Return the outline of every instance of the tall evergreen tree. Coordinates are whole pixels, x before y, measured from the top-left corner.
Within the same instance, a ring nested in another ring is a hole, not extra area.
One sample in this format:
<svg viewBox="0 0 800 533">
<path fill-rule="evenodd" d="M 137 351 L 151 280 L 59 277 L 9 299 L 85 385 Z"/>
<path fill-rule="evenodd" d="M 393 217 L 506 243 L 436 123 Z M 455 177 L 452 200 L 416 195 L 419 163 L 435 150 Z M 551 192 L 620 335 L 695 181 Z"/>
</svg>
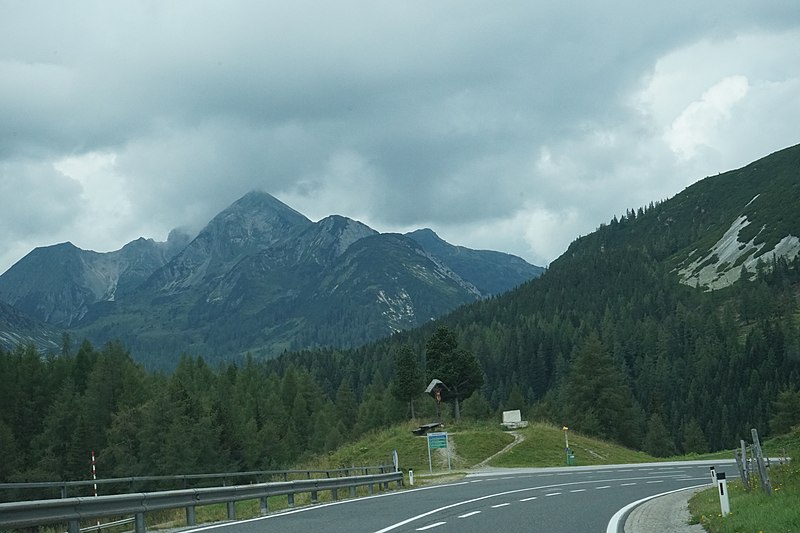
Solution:
<svg viewBox="0 0 800 533">
<path fill-rule="evenodd" d="M 439 379 L 447 387 L 443 396 L 445 400 L 452 401 L 454 406 L 454 416 L 456 421 L 460 421 L 460 402 L 467 398 L 484 383 L 483 373 L 475 355 L 465 349 L 460 347 L 453 331 L 444 326 L 439 326 L 428 340 L 426 344 L 426 362 L 428 379 Z"/>
<path fill-rule="evenodd" d="M 789 389 L 779 393 L 772 405 L 772 416 L 769 421 L 770 430 L 775 434 L 783 434 L 787 433 L 795 426 L 800 426 L 800 391 Z"/>
<path fill-rule="evenodd" d="M 630 446 L 638 446 L 641 426 L 630 386 L 627 384 L 624 373 L 597 335 L 593 334 L 581 347 L 575 357 L 565 385 L 563 399 L 569 426 L 605 438 L 609 438 Z"/>
<path fill-rule="evenodd" d="M 676 451 L 674 442 L 663 421 L 658 413 L 654 413 L 649 419 L 647 425 L 647 431 L 644 438 L 643 447 L 646 452 L 655 457 L 665 457 L 675 455 Z"/>
<path fill-rule="evenodd" d="M 700 425 L 696 418 L 693 417 L 688 420 L 683 429 L 683 451 L 686 453 L 705 453 L 709 451 L 708 443 Z"/>
<path fill-rule="evenodd" d="M 423 377 L 418 364 L 416 356 L 410 347 L 404 344 L 398 350 L 395 357 L 395 378 L 392 387 L 392 394 L 399 400 L 408 403 L 411 418 L 415 419 L 414 400 L 421 394 L 424 389 Z"/>
</svg>

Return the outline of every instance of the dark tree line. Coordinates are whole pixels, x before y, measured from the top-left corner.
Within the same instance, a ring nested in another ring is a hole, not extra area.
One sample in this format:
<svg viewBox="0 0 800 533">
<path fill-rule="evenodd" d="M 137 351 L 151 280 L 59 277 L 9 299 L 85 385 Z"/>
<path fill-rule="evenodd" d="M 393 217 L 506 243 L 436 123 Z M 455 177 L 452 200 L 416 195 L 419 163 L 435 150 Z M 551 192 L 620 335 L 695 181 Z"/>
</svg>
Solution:
<svg viewBox="0 0 800 533">
<path fill-rule="evenodd" d="M 289 363 L 280 367 L 250 358 L 211 369 L 202 358 L 182 357 L 174 372 L 168 375 L 148 372 L 117 342 L 97 350 L 86 341 L 73 353 L 67 336 L 62 353 L 43 356 L 32 346 L 0 351 L 0 456 L 0 482 L 85 479 L 89 476 L 90 452 L 96 452 L 98 473 L 102 477 L 119 477 L 288 468 L 315 455 L 330 451 L 360 435 L 409 418 L 406 404 L 420 399 L 424 384 L 423 367 L 417 368 L 417 356 L 407 345 L 398 349 L 399 378 L 391 383 L 377 368 L 368 376 L 361 373 L 339 353 L 329 352 L 308 369 Z M 420 413 L 426 417 L 433 409 L 431 401 L 418 403 Z M 471 393 L 468 384 L 461 384 L 461 401 Z M 446 376 L 455 383 L 458 373 Z M 403 378 L 403 370 L 413 371 Z"/>
<path fill-rule="evenodd" d="M 441 321 L 352 350 L 318 350 L 287 354 L 267 362 L 250 358 L 212 368 L 200 358 L 183 356 L 172 374 L 148 372 L 117 342 L 98 349 L 85 342 L 75 349 L 66 341 L 62 353 L 42 357 L 32 346 L 0 351 L 0 481 L 87 478 L 90 451 L 97 451 L 99 473 L 102 477 L 281 468 L 334 449 L 362 434 L 411 417 L 429 419 L 436 405 L 419 392 L 433 376 L 448 384 L 453 415 L 485 419 L 504 409 L 523 409 L 529 419 L 544 419 L 660 455 L 732 448 L 756 426 L 764 436 L 785 431 L 800 423 L 800 258 L 763 263 L 758 272 L 721 291 L 704 291 L 679 284 L 671 257 L 689 241 L 668 229 L 639 240 L 630 228 L 664 218 L 659 205 L 618 220 L 574 244 L 545 275 L 508 294 L 463 307 Z"/>
</svg>

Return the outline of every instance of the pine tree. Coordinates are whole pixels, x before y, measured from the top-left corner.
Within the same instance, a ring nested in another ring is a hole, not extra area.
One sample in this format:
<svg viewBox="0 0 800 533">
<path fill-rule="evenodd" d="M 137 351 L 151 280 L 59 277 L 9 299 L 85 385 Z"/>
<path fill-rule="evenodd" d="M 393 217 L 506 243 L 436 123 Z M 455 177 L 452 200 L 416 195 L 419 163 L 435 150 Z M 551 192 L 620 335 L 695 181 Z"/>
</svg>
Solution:
<svg viewBox="0 0 800 533">
<path fill-rule="evenodd" d="M 483 373 L 474 354 L 458 346 L 458 342 L 453 332 L 445 326 L 439 326 L 426 344 L 426 360 L 428 379 L 438 379 L 444 383 L 446 388 L 443 398 L 448 401 L 452 401 L 454 405 L 454 415 L 457 423 L 460 419 L 460 402 L 467 398 L 484 383 Z"/>
<path fill-rule="evenodd" d="M 627 383 L 623 372 L 598 337 L 593 334 L 581 347 L 576 355 L 569 373 L 562 398 L 570 427 L 605 438 L 609 438 L 630 446 L 638 445 L 640 422 L 638 418 L 631 389 Z"/>
<path fill-rule="evenodd" d="M 648 420 L 647 429 L 643 444 L 644 451 L 655 457 L 665 457 L 675 455 L 676 452 L 673 440 L 662 419 L 658 413 L 654 413 Z"/>
<path fill-rule="evenodd" d="M 790 389 L 780 392 L 777 396 L 776 400 L 772 403 L 773 414 L 769 421 L 769 426 L 772 433 L 776 435 L 788 433 L 794 426 L 800 425 L 800 391 Z"/>
<path fill-rule="evenodd" d="M 418 397 L 424 389 L 422 374 L 418 365 L 416 356 L 408 345 L 402 345 L 397 352 L 395 358 L 395 379 L 392 386 L 392 393 L 397 399 L 408 403 L 411 419 L 415 419 L 414 399 Z"/>
<path fill-rule="evenodd" d="M 705 453 L 709 451 L 708 443 L 700 425 L 696 418 L 692 417 L 687 422 L 683 430 L 683 449 L 684 453 Z"/>
</svg>

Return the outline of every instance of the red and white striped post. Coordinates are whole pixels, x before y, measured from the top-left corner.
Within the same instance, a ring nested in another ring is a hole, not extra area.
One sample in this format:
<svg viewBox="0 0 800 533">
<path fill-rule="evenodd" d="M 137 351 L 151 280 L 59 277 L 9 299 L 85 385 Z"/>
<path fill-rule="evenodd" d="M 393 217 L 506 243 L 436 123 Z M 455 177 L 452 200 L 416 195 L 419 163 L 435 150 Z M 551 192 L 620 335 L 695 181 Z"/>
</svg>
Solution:
<svg viewBox="0 0 800 533">
<path fill-rule="evenodd" d="M 98 497 L 98 493 L 96 479 L 96 460 L 95 453 L 92 449 L 91 454 L 91 466 L 93 485 L 94 497 Z M 100 520 L 98 517 L 97 522 L 97 526 L 100 526 Z"/>
<path fill-rule="evenodd" d="M 96 480 L 96 463 L 95 452 L 91 450 L 91 464 L 92 480 L 96 482 L 93 485 L 94 492 L 94 496 L 97 497 L 98 495 Z"/>
</svg>

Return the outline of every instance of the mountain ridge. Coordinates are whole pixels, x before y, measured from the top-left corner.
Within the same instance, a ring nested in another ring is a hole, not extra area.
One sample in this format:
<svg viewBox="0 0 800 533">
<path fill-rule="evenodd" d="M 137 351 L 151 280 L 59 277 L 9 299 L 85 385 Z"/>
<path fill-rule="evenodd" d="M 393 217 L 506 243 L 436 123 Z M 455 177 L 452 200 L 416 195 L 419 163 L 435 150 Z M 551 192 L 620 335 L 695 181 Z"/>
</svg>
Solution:
<svg viewBox="0 0 800 533">
<path fill-rule="evenodd" d="M 472 250 L 418 235 L 382 234 L 360 222 L 337 214 L 314 222 L 264 191 L 251 191 L 214 216 L 194 238 L 183 235 L 183 247 L 141 238 L 116 251 L 100 254 L 65 244 L 34 250 L 0 277 L 0 299 L 32 315 L 98 343 L 119 339 L 126 341 L 134 351 L 147 351 L 155 362 L 183 349 L 208 357 L 237 357 L 245 352 L 269 356 L 289 350 L 326 346 L 349 347 L 406 329 L 438 317 L 463 304 L 507 290 L 541 274 L 544 270 L 509 254 Z M 61 270 L 53 268 L 55 254 L 66 254 L 71 261 L 61 261 Z"/>
</svg>

